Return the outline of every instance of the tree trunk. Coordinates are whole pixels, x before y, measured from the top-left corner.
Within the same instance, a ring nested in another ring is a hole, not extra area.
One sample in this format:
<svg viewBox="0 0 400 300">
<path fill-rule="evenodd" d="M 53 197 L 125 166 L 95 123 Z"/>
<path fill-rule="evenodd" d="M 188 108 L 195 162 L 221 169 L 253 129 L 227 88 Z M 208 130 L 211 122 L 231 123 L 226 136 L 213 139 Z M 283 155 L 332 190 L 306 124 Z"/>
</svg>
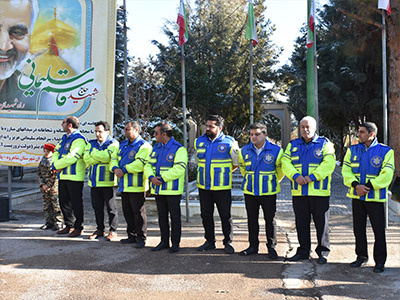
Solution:
<svg viewBox="0 0 400 300">
<path fill-rule="evenodd" d="M 400 0 L 391 0 L 392 13 L 391 18 L 387 20 L 388 47 L 389 51 L 388 68 L 389 66 L 388 91 L 389 121 L 389 145 L 394 149 L 395 155 L 395 166 L 396 168 L 395 177 L 398 177 L 400 173 Z"/>
</svg>

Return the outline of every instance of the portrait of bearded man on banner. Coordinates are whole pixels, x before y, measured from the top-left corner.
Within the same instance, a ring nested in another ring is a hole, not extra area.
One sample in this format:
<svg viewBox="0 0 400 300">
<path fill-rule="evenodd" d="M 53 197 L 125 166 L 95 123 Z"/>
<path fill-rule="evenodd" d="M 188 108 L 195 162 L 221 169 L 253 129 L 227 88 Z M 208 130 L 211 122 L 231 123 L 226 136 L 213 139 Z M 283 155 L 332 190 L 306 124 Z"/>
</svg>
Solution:
<svg viewBox="0 0 400 300">
<path fill-rule="evenodd" d="M 0 0 L 0 117 L 45 118 L 53 118 L 55 114 L 59 115 L 80 114 L 86 111 L 101 89 L 95 82 L 95 67 L 91 65 L 91 32 L 82 32 L 82 23 L 91 24 L 91 2 L 82 3 L 78 0 L 72 0 L 67 3 L 62 0 Z"/>
<path fill-rule="evenodd" d="M 30 48 L 30 38 L 38 13 L 38 5 L 37 0 L 2 0 L 0 3 L 0 96 L 1 102 L 5 101 L 11 105 L 14 100 L 21 92 L 18 88 L 18 78 L 21 73 L 17 68 L 24 60 Z"/>
</svg>

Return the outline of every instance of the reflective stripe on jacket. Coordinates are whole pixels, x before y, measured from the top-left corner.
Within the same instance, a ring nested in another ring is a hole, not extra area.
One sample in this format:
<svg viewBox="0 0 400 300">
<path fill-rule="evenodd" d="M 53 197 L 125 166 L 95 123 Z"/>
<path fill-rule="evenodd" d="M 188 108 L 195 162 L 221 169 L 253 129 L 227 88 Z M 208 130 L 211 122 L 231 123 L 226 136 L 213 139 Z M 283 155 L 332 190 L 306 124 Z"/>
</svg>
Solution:
<svg viewBox="0 0 400 300">
<path fill-rule="evenodd" d="M 222 133 L 212 142 L 205 134 L 195 140 L 194 145 L 197 153 L 197 187 L 208 190 L 227 190 L 232 188 L 232 170 L 233 169 L 231 153 L 237 147 L 237 143 L 233 137 L 227 136 Z"/>
<path fill-rule="evenodd" d="M 242 187 L 243 193 L 256 196 L 271 195 L 281 192 L 279 181 L 280 182 L 284 176 L 281 167 L 281 160 L 283 156 L 283 150 L 278 146 L 266 140 L 264 147 L 260 154 L 258 156 L 254 145 L 250 143 L 244 146 L 239 153 L 239 164 L 241 172 L 244 177 Z"/>
<path fill-rule="evenodd" d="M 146 141 L 142 137 L 138 136 L 131 144 L 128 140 L 121 142 L 118 149 L 113 153 L 110 167 L 113 172 L 117 167 L 122 170 L 124 174 L 123 178 L 118 178 L 119 192 L 143 192 L 148 190 L 148 181 L 144 177 L 143 168 L 152 150 L 152 146 Z"/>
<path fill-rule="evenodd" d="M 289 143 L 282 159 L 282 168 L 284 173 L 291 181 L 292 196 L 330 196 L 331 182 L 331 175 L 335 168 L 335 153 L 334 146 L 326 137 L 319 137 L 316 133 L 314 137 L 308 144 L 301 138 L 297 138 Z M 296 178 L 301 175 L 304 176 L 309 176 L 312 182 L 300 186 L 296 181 Z"/>
<path fill-rule="evenodd" d="M 187 150 L 172 137 L 166 144 L 158 143 L 154 145 L 153 150 L 146 165 L 144 170 L 145 174 L 145 177 L 150 179 L 153 177 L 161 176 L 162 185 L 157 186 L 150 182 L 151 190 L 153 194 L 160 195 L 181 195 L 184 189 L 185 171 L 187 166 L 188 158 Z"/>
<path fill-rule="evenodd" d="M 368 148 L 363 144 L 357 144 L 352 146 L 347 150 L 342 168 L 342 172 L 344 184 L 350 188 L 347 195 L 350 198 L 358 199 L 366 201 L 385 202 L 387 198 L 387 189 L 393 178 L 395 165 L 394 164 L 394 152 L 389 146 L 378 143 L 376 137 L 375 139 Z M 361 197 L 357 195 L 356 190 L 351 184 L 355 181 L 363 185 L 369 182 L 372 184 L 373 188 L 365 195 Z"/>
<path fill-rule="evenodd" d="M 71 135 L 64 134 L 61 140 L 57 145 L 54 152 L 52 160 L 52 170 L 63 170 L 57 174 L 58 179 L 63 180 L 80 181 L 84 181 L 85 177 L 85 173 L 86 167 L 85 163 L 82 158 L 87 142 L 86 138 L 77 130 L 70 134 Z"/>
<path fill-rule="evenodd" d="M 90 187 L 111 187 L 116 186 L 117 181 L 117 177 L 110 170 L 109 166 L 111 159 L 111 155 L 118 149 L 119 145 L 118 141 L 114 140 L 109 135 L 101 146 L 97 140 L 97 139 L 90 140 L 86 146 L 83 158 L 85 162 L 88 166 L 88 178 Z"/>
</svg>

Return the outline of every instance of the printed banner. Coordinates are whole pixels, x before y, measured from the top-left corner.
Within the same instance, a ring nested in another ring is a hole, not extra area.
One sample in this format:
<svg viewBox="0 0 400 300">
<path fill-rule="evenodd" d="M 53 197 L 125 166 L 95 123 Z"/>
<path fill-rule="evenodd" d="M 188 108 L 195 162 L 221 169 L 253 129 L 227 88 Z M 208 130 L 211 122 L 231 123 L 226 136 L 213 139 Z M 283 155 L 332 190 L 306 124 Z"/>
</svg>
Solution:
<svg viewBox="0 0 400 300">
<path fill-rule="evenodd" d="M 63 134 L 61 123 L 64 118 L 72 115 L 78 117 L 81 123 L 80 131 L 88 138 L 94 138 L 94 122 L 101 120 L 107 121 L 112 124 L 113 113 L 116 4 L 113 0 L 22 0 L 18 1 L 8 0 L 0 0 L 0 26 L 2 32 L 0 42 L 0 164 L 25 166 L 36 165 L 43 154 L 43 145 L 48 142 L 56 144 Z"/>
</svg>

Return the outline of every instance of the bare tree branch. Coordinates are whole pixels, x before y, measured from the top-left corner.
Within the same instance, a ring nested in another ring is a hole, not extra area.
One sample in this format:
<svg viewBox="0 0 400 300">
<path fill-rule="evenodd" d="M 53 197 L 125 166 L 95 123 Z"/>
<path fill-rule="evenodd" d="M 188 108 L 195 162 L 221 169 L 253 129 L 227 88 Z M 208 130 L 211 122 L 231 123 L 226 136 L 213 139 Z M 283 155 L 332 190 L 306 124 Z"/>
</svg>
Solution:
<svg viewBox="0 0 400 300">
<path fill-rule="evenodd" d="M 377 27 L 382 30 L 383 28 L 382 24 L 379 23 L 372 20 L 368 18 L 361 17 L 355 14 L 345 10 L 341 8 L 338 8 L 337 11 L 345 15 L 357 20 L 361 21 L 361 22 L 369 24 L 374 26 Z"/>
</svg>

